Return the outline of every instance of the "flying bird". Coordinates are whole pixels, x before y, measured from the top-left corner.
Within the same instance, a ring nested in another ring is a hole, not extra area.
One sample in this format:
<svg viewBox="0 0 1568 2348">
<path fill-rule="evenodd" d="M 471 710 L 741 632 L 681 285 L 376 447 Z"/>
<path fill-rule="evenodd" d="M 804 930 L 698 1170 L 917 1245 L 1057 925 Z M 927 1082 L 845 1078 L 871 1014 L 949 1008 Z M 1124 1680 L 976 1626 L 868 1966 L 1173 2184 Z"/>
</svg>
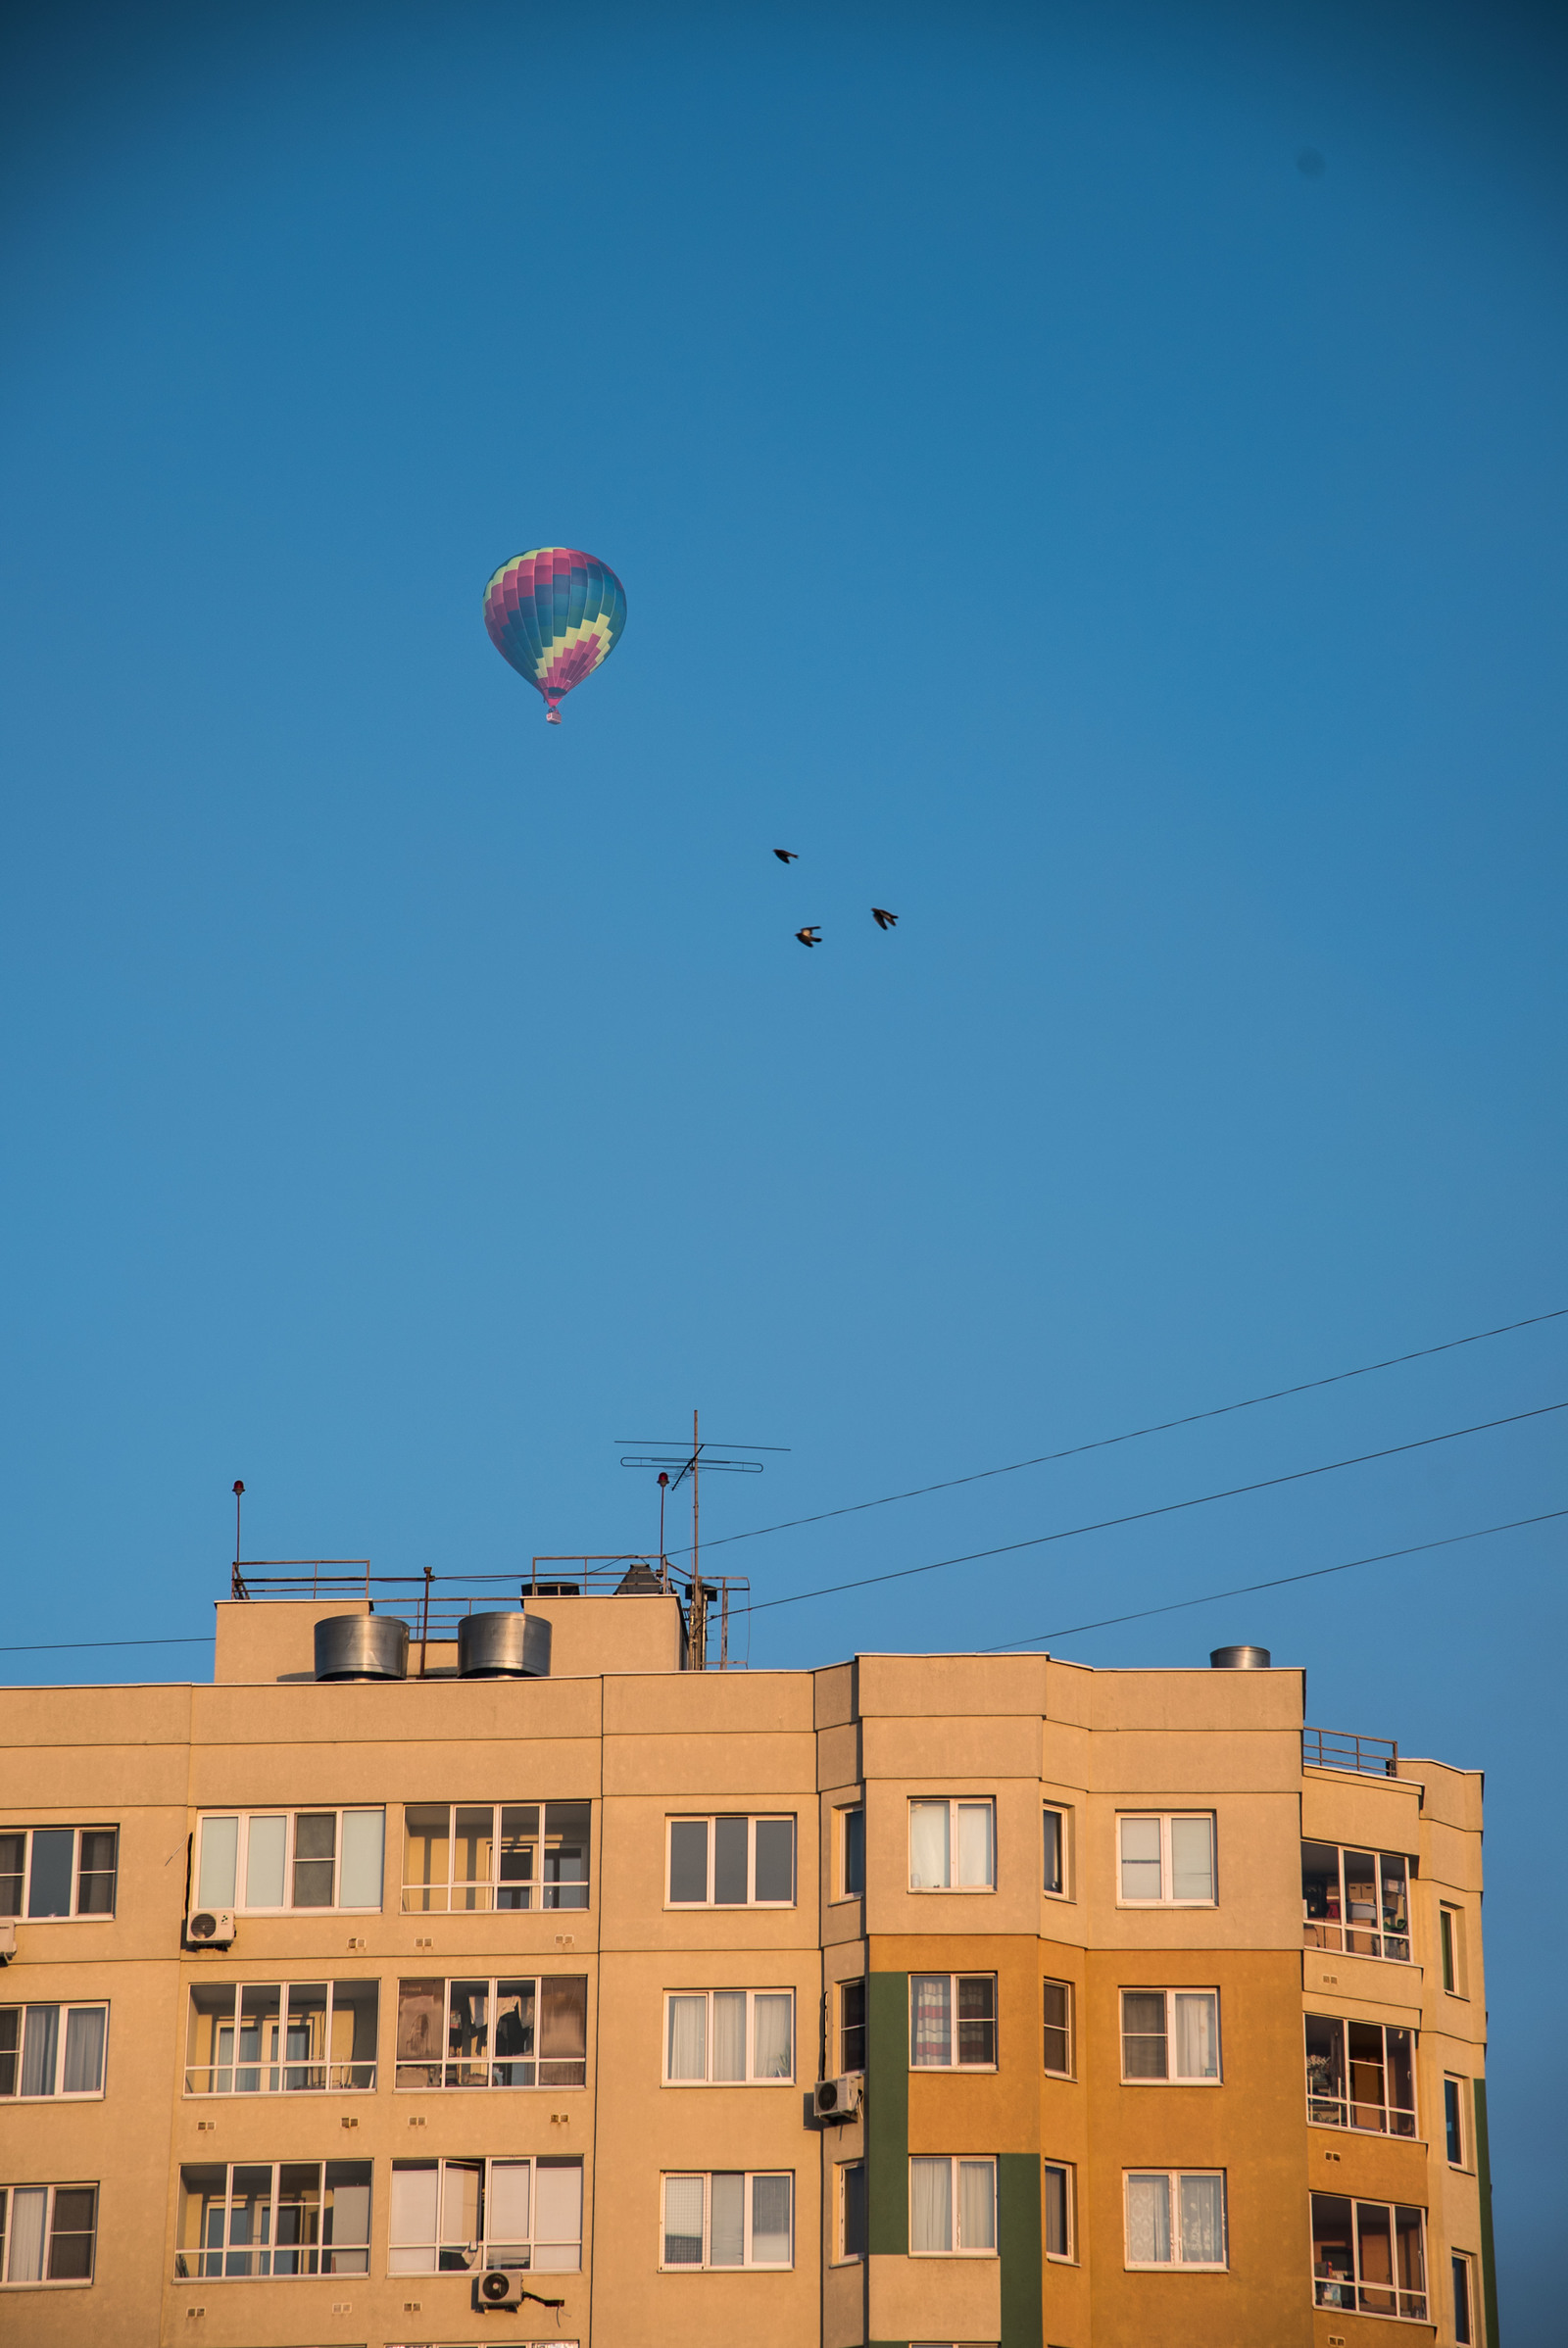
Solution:
<svg viewBox="0 0 1568 2348">
<path fill-rule="evenodd" d="M 885 909 L 872 906 L 872 916 L 881 930 L 886 931 L 897 925 L 899 916 Z"/>
<path fill-rule="evenodd" d="M 807 926 L 794 933 L 799 942 L 808 948 L 814 948 L 820 941 L 820 927 Z"/>
<path fill-rule="evenodd" d="M 775 848 L 773 852 L 776 858 L 786 865 L 791 861 L 798 860 L 798 853 Z"/>
</svg>

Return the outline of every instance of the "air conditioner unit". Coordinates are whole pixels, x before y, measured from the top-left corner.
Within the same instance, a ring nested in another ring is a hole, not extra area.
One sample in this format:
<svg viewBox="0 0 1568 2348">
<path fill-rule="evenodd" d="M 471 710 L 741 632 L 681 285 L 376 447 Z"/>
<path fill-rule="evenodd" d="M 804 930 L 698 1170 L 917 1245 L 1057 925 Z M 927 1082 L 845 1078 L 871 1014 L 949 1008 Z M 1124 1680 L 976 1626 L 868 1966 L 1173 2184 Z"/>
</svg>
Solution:
<svg viewBox="0 0 1568 2348">
<path fill-rule="evenodd" d="M 219 1947 L 229 1947 L 236 1937 L 235 1917 L 229 1910 L 199 1908 L 189 1912 L 186 1923 L 186 1939 L 192 1945 Z"/>
<path fill-rule="evenodd" d="M 813 2109 L 815 2118 L 821 2123 L 836 2124 L 847 2122 L 858 2116 L 862 2107 L 864 2091 L 864 2076 L 859 2072 L 838 2078 L 816 2081 L 813 2093 Z"/>
<path fill-rule="evenodd" d="M 17 1948 L 17 1937 L 15 1921 L 11 1919 L 0 1919 L 0 1962 L 8 1961 L 15 1956 Z"/>
<path fill-rule="evenodd" d="M 476 2310 L 518 2308 L 529 2294 L 525 2291 L 526 2270 L 491 2268 L 480 2273 L 473 2280 L 471 2302 Z"/>
</svg>

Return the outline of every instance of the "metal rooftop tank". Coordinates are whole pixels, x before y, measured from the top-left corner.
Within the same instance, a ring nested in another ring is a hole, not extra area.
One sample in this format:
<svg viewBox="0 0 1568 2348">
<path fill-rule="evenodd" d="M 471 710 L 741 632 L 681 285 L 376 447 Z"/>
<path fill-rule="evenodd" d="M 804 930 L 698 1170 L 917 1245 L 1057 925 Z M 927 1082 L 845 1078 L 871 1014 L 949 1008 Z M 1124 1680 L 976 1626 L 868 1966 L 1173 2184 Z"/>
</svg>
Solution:
<svg viewBox="0 0 1568 2348">
<path fill-rule="evenodd" d="M 458 1625 L 458 1669 L 462 1678 L 538 1678 L 550 1675 L 553 1638 L 550 1621 L 520 1612 L 494 1612 L 463 1616 Z"/>
</svg>

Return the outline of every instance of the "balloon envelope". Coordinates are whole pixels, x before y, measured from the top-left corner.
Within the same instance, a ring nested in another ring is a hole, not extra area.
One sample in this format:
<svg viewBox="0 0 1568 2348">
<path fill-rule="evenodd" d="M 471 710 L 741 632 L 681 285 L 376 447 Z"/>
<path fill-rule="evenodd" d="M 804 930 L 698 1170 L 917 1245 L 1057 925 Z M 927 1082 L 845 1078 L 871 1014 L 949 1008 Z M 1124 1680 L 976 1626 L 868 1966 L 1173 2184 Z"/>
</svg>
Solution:
<svg viewBox="0 0 1568 2348">
<path fill-rule="evenodd" d="M 559 701 L 609 657 L 624 626 L 626 600 L 621 582 L 608 566 L 583 551 L 564 548 L 540 548 L 527 551 L 500 566 L 488 582 L 484 597 L 484 616 L 488 634 L 505 659 L 543 696 L 550 723 L 560 723 Z"/>
</svg>

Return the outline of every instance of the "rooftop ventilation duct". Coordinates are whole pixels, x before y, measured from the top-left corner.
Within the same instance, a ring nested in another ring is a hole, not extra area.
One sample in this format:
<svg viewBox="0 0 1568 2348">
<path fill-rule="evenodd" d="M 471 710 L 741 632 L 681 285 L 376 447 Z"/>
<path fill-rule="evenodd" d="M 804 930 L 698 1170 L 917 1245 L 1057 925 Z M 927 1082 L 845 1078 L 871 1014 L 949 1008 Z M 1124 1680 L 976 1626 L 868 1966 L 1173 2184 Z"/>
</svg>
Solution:
<svg viewBox="0 0 1568 2348">
<path fill-rule="evenodd" d="M 1271 1651 L 1261 1645 L 1241 1644 L 1218 1647 L 1210 1652 L 1210 1667 L 1219 1670 L 1266 1670 L 1271 1668 Z"/>
<path fill-rule="evenodd" d="M 315 1626 L 315 1677 L 319 1682 L 392 1681 L 407 1678 L 410 1631 L 406 1622 L 388 1615 L 357 1614 L 320 1619 Z"/>
<path fill-rule="evenodd" d="M 541 1678 L 551 1675 L 552 1626 L 547 1619 L 518 1612 L 468 1614 L 460 1619 L 458 1637 L 458 1674 L 464 1678 Z"/>
</svg>

